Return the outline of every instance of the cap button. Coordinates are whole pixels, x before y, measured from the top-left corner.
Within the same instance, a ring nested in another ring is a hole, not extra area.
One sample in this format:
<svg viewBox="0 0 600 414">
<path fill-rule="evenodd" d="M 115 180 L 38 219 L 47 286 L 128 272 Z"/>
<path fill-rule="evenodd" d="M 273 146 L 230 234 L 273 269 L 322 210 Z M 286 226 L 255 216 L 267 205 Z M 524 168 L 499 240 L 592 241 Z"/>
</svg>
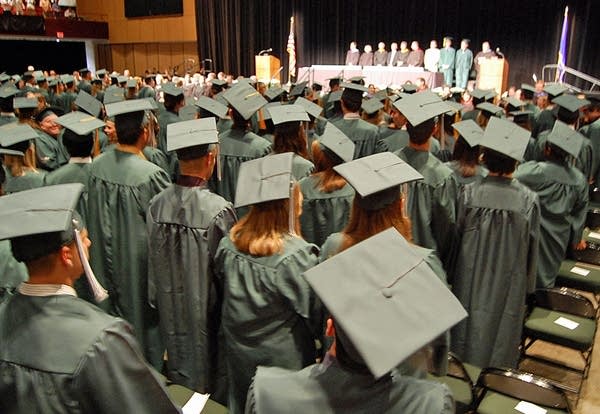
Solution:
<svg viewBox="0 0 600 414">
<path fill-rule="evenodd" d="M 384 297 L 387 298 L 392 298 L 393 295 L 392 290 L 391 288 L 383 288 L 381 292 Z"/>
</svg>

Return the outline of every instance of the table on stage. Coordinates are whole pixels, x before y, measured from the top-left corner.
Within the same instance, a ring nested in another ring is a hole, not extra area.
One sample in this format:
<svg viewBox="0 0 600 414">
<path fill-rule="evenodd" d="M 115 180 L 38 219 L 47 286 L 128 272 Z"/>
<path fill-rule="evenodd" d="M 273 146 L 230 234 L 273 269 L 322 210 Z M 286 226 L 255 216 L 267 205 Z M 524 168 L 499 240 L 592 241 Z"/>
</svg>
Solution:
<svg viewBox="0 0 600 414">
<path fill-rule="evenodd" d="M 357 66 L 331 65 L 313 65 L 313 66 L 299 68 L 298 77 L 298 81 L 308 80 L 310 84 L 318 82 L 324 85 L 328 84 L 327 79 L 337 76 L 342 76 L 347 79 L 357 76 L 364 76 L 366 85 L 373 84 L 381 89 L 391 85 L 398 87 L 410 80 L 414 84 L 418 78 L 424 78 L 426 83 L 429 88 L 433 88 L 442 86 L 444 81 L 443 74 L 439 72 L 430 72 L 426 71 L 421 68 L 396 67 L 376 66 L 367 66 L 363 67 Z"/>
</svg>

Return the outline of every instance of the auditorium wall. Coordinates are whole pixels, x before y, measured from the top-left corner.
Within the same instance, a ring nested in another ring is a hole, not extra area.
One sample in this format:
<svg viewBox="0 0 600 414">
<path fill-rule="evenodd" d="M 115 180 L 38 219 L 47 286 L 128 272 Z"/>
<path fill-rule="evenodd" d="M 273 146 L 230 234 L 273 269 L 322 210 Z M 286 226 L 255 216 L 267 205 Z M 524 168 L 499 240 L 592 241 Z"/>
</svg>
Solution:
<svg viewBox="0 0 600 414">
<path fill-rule="evenodd" d="M 146 69 L 151 70 L 155 68 L 162 72 L 176 67 L 181 74 L 187 67 L 196 68 L 199 62 L 197 45 L 195 0 L 183 0 L 183 16 L 175 16 L 136 18 L 129 19 L 125 17 L 124 0 L 78 0 L 78 14 L 87 20 L 106 21 L 109 26 L 109 43 L 98 45 L 96 52 L 97 68 L 105 67 L 122 73 L 124 69 L 129 69 L 132 74 L 142 74 Z"/>
</svg>

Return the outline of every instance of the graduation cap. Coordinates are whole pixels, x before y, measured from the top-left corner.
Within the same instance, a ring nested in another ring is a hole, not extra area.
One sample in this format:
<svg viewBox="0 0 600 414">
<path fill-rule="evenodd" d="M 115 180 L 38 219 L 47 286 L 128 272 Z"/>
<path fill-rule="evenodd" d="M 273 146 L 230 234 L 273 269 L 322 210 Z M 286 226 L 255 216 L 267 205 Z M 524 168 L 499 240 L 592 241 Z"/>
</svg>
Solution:
<svg viewBox="0 0 600 414">
<path fill-rule="evenodd" d="M 321 146 L 332 153 L 343 162 L 349 162 L 353 160 L 355 149 L 355 143 L 351 140 L 340 130 L 331 123 L 327 123 L 324 132 L 318 140 Z"/>
<path fill-rule="evenodd" d="M 416 126 L 428 120 L 445 113 L 452 109 L 447 103 L 441 100 L 439 96 L 429 91 L 424 91 L 418 94 L 414 94 L 395 101 L 394 105 L 408 120 L 412 126 Z"/>
<path fill-rule="evenodd" d="M 0 98 L 4 98 L 3 99 L 12 97 L 20 92 L 20 90 L 12 85 L 8 85 L 0 87 Z"/>
<path fill-rule="evenodd" d="M 157 111 L 159 108 L 159 106 L 155 99 L 151 97 L 146 97 L 148 98 L 141 98 L 148 101 L 152 108 L 152 111 Z"/>
<path fill-rule="evenodd" d="M 264 106 L 267 102 L 253 87 L 246 83 L 242 82 L 227 90 L 223 94 L 223 96 L 234 109 L 246 120 L 250 119 L 258 110 Z"/>
<path fill-rule="evenodd" d="M 218 79 L 214 79 L 210 81 L 213 86 L 222 87 L 223 87 L 227 85 L 227 82 L 224 80 Z"/>
<path fill-rule="evenodd" d="M 61 80 L 57 78 L 54 78 L 50 79 L 48 84 L 49 84 L 50 88 L 51 87 L 57 86 L 60 81 Z"/>
<path fill-rule="evenodd" d="M 194 105 L 185 105 L 179 109 L 178 115 L 182 120 L 186 121 L 193 120 L 197 118 L 198 111 L 196 106 Z"/>
<path fill-rule="evenodd" d="M 292 104 L 287 105 L 279 105 L 269 108 L 269 112 L 271 116 L 271 119 L 274 125 L 277 125 L 288 122 L 294 122 L 309 121 L 310 119 L 305 109 L 300 105 Z"/>
<path fill-rule="evenodd" d="M 78 73 L 79 72 L 82 76 L 83 75 L 90 72 L 90 71 L 87 67 L 85 68 L 79 69 Z"/>
<path fill-rule="evenodd" d="M 526 105 L 526 103 L 514 97 L 509 97 L 505 99 L 505 100 L 510 107 L 517 109 L 519 109 Z"/>
<path fill-rule="evenodd" d="M 500 114 L 501 115 L 504 111 L 504 109 L 496 105 L 492 104 L 488 102 L 484 102 L 477 105 L 476 108 L 480 110 L 485 112 L 491 116 L 496 116 Z"/>
<path fill-rule="evenodd" d="M 37 99 L 36 98 L 16 97 L 15 97 L 13 101 L 13 107 L 16 109 L 25 109 L 29 108 L 30 109 L 37 108 L 39 103 Z"/>
<path fill-rule="evenodd" d="M 125 83 L 130 79 L 126 76 L 120 75 L 122 76 L 117 76 L 117 81 L 119 84 L 124 83 Z"/>
<path fill-rule="evenodd" d="M 470 94 L 472 95 L 471 96 L 477 99 L 484 100 L 486 100 L 486 96 L 490 93 L 491 90 L 483 89 L 474 89 Z"/>
<path fill-rule="evenodd" d="M 183 89 L 176 86 L 172 83 L 165 83 L 161 88 L 164 94 L 169 95 L 175 97 L 177 97 L 183 94 Z"/>
<path fill-rule="evenodd" d="M 578 112 L 580 108 L 587 106 L 591 102 L 585 99 L 580 99 L 573 95 L 564 94 L 552 100 L 552 102 L 562 108 L 571 113 Z"/>
<path fill-rule="evenodd" d="M 266 120 L 270 120 L 272 119 L 270 111 L 271 108 L 283 105 L 285 104 L 281 102 L 271 102 L 269 103 L 268 103 L 262 108 L 263 112 L 263 117 L 266 122 Z"/>
<path fill-rule="evenodd" d="M 471 120 L 467 120 L 455 123 L 452 126 L 468 144 L 472 148 L 479 145 L 482 140 L 484 131 L 475 121 Z"/>
<path fill-rule="evenodd" d="M 49 107 L 45 107 L 40 111 L 38 113 L 35 117 L 35 120 L 38 124 L 42 122 L 45 118 L 51 115 L 56 115 L 54 108 Z"/>
<path fill-rule="evenodd" d="M 7 124 L 0 127 L 0 146 L 7 148 L 25 141 L 29 141 L 38 137 L 37 131 L 28 124 L 12 122 L 12 123 Z"/>
<path fill-rule="evenodd" d="M 454 101 L 444 101 L 448 106 L 448 107 L 452 109 L 447 112 L 446 111 L 446 115 L 453 115 L 458 112 L 462 110 L 464 107 L 462 104 Z"/>
<path fill-rule="evenodd" d="M 39 84 L 47 81 L 47 79 L 44 75 L 43 73 L 40 75 L 35 77 L 36 82 Z"/>
<path fill-rule="evenodd" d="M 91 84 L 102 84 L 103 80 L 102 82 L 102 79 L 92 79 L 91 82 Z"/>
<path fill-rule="evenodd" d="M 17 74 L 16 74 L 11 77 L 15 82 L 19 82 L 22 78 Z"/>
<path fill-rule="evenodd" d="M 106 69 L 101 69 L 96 71 L 96 76 L 100 77 L 98 78 L 103 78 L 107 73 Z"/>
<path fill-rule="evenodd" d="M 412 167 L 397 156 L 389 152 L 384 152 L 361 158 L 335 166 L 334 170 L 344 177 L 360 196 L 359 205 L 366 210 L 376 210 L 384 208 L 400 198 L 400 185 L 406 183 L 423 179 L 422 175 Z"/>
<path fill-rule="evenodd" d="M 235 203 L 236 208 L 253 205 L 265 202 L 290 198 L 292 191 L 292 184 L 293 180 L 292 171 L 293 153 L 289 152 L 287 153 L 270 155 L 257 159 L 245 162 L 241 164 L 238 175 L 238 182 L 236 190 Z"/>
<path fill-rule="evenodd" d="M 272 101 L 282 95 L 284 91 L 281 87 L 276 86 L 270 88 L 265 92 L 264 96 L 270 100 Z"/>
<path fill-rule="evenodd" d="M 0 74 L 0 82 L 5 82 L 11 79 L 11 77 L 7 74 L 5 72 Z"/>
<path fill-rule="evenodd" d="M 227 106 L 222 104 L 222 103 L 217 101 L 216 99 L 212 99 L 206 96 L 200 96 L 195 104 L 198 107 L 202 109 L 211 113 L 220 118 L 226 118 L 228 110 Z"/>
<path fill-rule="evenodd" d="M 66 84 L 73 83 L 74 81 L 74 77 L 71 75 L 65 74 L 67 75 L 60 75 L 60 80 L 61 78 L 62 83 Z"/>
<path fill-rule="evenodd" d="M 82 136 L 86 136 L 93 131 L 104 126 L 106 124 L 92 115 L 84 112 L 73 111 L 57 118 L 56 121 L 59 124 L 72 131 L 77 135 Z"/>
<path fill-rule="evenodd" d="M 128 79 L 126 83 L 126 87 L 129 88 L 133 88 L 137 87 L 138 84 L 136 79 L 132 78 L 133 79 Z"/>
<path fill-rule="evenodd" d="M 308 114 L 315 118 L 318 118 L 322 112 L 323 111 L 322 107 L 302 97 L 298 97 L 295 101 L 294 103 L 303 107 Z"/>
<path fill-rule="evenodd" d="M 172 123 L 167 125 L 167 151 L 174 151 L 199 146 L 218 143 L 218 134 L 215 118 L 205 118 Z"/>
<path fill-rule="evenodd" d="M 521 86 L 522 93 L 527 97 L 531 98 L 536 92 L 536 91 L 535 87 L 529 84 L 527 84 L 523 83 Z"/>
<path fill-rule="evenodd" d="M 75 101 L 75 105 L 82 110 L 95 117 L 99 117 L 102 109 L 102 105 L 97 99 L 81 89 Z"/>
<path fill-rule="evenodd" d="M 294 86 L 290 91 L 290 96 L 298 96 L 303 95 L 305 89 L 308 83 L 307 81 L 306 81 L 295 84 Z"/>
<path fill-rule="evenodd" d="M 229 102 L 223 97 L 224 91 L 223 91 L 213 96 L 213 99 L 222 104 L 225 106 L 229 106 Z"/>
<path fill-rule="evenodd" d="M 534 113 L 533 111 L 527 110 L 521 110 L 517 111 L 512 111 L 508 113 L 513 116 L 513 122 L 519 123 L 528 121 L 530 118 Z"/>
<path fill-rule="evenodd" d="M 105 105 L 112 104 L 118 102 L 125 101 L 124 89 L 119 87 L 113 86 L 114 87 L 107 88 L 104 94 L 103 98 L 103 102 Z"/>
<path fill-rule="evenodd" d="M 146 74 L 144 78 L 147 79 L 154 79 L 156 78 L 156 74 L 154 73 L 148 73 L 150 74 Z"/>
<path fill-rule="evenodd" d="M 361 85 L 364 85 L 364 81 L 365 77 L 363 76 L 355 76 L 348 79 L 348 82 Z"/>
<path fill-rule="evenodd" d="M 368 88 L 363 85 L 351 82 L 349 83 L 344 82 L 339 85 L 345 90 L 347 89 L 349 90 L 359 92 L 362 94 L 368 92 Z"/>
<path fill-rule="evenodd" d="M 361 107 L 363 111 L 369 115 L 375 114 L 377 112 L 385 106 L 378 100 L 376 99 L 365 99 L 367 100 L 363 100 Z"/>
<path fill-rule="evenodd" d="M 527 146 L 529 142 L 530 132 L 514 123 L 500 118 L 492 117 L 489 122 L 486 128 L 480 145 L 489 148 L 505 155 L 518 161 L 522 160 Z"/>
<path fill-rule="evenodd" d="M 545 92 L 550 96 L 553 98 L 555 98 L 559 96 L 568 91 L 568 88 L 561 84 L 553 83 L 555 84 L 550 84 L 545 86 L 543 90 Z"/>
<path fill-rule="evenodd" d="M 335 102 L 340 101 L 343 93 L 344 92 L 340 90 L 329 93 L 329 97 L 328 102 L 334 103 Z"/>
<path fill-rule="evenodd" d="M 413 94 L 416 93 L 417 89 L 417 86 L 414 84 L 410 83 L 406 83 L 402 85 L 402 89 L 405 93 L 409 94 Z"/>
<path fill-rule="evenodd" d="M 410 244 L 395 228 L 389 228 L 347 249 L 305 272 L 303 276 L 333 316 L 337 337 L 352 360 L 366 365 L 375 378 L 380 378 L 466 317 L 467 313 L 461 304 L 425 261 L 430 251 Z"/>
<path fill-rule="evenodd" d="M 111 117 L 122 114 L 143 111 L 152 109 L 151 104 L 145 99 L 133 99 L 135 100 L 130 100 L 108 104 L 105 107 L 107 116 Z"/>
<path fill-rule="evenodd" d="M 383 101 L 388 98 L 387 87 L 385 90 L 381 90 L 375 93 L 372 98 L 381 101 Z"/>
<path fill-rule="evenodd" d="M 31 71 L 27 71 L 23 73 L 22 79 L 25 81 L 29 80 L 30 79 L 34 78 L 33 72 Z"/>
<path fill-rule="evenodd" d="M 40 258 L 56 251 L 66 244 L 75 241 L 79 256 L 90 287 L 97 302 L 100 302 L 108 297 L 106 290 L 101 286 L 95 277 L 88 262 L 80 233 L 81 229 L 81 220 L 75 209 L 85 185 L 73 183 L 38 188 L 11 194 L 0 198 L 0 240 L 11 240 L 12 253 L 17 260 L 26 262 Z"/>
<path fill-rule="evenodd" d="M 584 136 L 559 120 L 556 120 L 553 128 L 547 138 L 547 142 L 552 144 L 560 148 L 574 157 L 578 157 L 580 151 L 583 144 Z"/>
</svg>

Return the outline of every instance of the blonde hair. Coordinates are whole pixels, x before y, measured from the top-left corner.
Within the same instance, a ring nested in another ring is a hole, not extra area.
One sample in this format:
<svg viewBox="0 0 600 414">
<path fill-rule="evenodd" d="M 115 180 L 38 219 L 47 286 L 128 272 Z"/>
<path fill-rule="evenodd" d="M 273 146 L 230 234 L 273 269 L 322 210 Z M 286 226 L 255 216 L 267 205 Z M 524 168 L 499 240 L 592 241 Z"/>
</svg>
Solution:
<svg viewBox="0 0 600 414">
<path fill-rule="evenodd" d="M 262 203 L 252 206 L 249 211 L 237 224 L 233 226 L 230 232 L 230 237 L 236 248 L 243 253 L 261 257 L 274 255 L 283 251 L 284 243 L 286 237 L 294 236 L 289 234 L 289 199 L 281 199 Z M 295 212 L 294 229 L 297 235 L 300 235 L 300 223 L 299 219 L 301 210 L 301 193 L 297 183 L 293 188 L 295 207 Z"/>
</svg>

